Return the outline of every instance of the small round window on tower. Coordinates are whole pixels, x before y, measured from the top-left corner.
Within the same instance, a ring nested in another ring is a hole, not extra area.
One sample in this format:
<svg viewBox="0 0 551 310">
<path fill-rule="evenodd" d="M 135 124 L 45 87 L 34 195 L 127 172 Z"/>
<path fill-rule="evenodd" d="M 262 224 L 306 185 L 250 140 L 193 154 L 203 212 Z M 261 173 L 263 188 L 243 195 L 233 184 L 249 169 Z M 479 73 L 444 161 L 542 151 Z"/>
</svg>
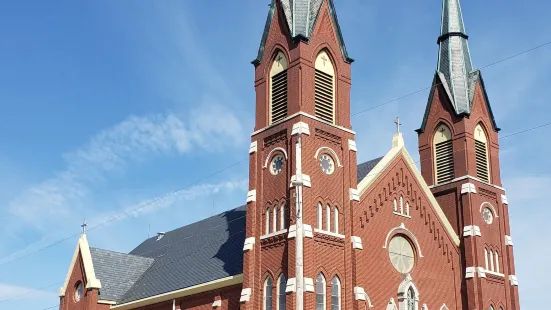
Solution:
<svg viewBox="0 0 551 310">
<path fill-rule="evenodd" d="M 284 164 L 284 157 L 281 155 L 275 155 L 272 160 L 270 166 L 270 171 L 272 175 L 276 175 L 280 174 L 283 168 Z"/>
<path fill-rule="evenodd" d="M 488 224 L 492 224 L 493 222 L 493 215 L 492 211 L 488 208 L 486 208 L 488 207 L 484 208 L 483 213 L 482 213 L 484 221 Z"/>
<path fill-rule="evenodd" d="M 334 161 L 331 156 L 330 156 L 327 154 L 322 154 L 319 159 L 321 168 L 324 173 L 329 175 L 333 173 L 335 169 L 335 166 Z"/>
</svg>

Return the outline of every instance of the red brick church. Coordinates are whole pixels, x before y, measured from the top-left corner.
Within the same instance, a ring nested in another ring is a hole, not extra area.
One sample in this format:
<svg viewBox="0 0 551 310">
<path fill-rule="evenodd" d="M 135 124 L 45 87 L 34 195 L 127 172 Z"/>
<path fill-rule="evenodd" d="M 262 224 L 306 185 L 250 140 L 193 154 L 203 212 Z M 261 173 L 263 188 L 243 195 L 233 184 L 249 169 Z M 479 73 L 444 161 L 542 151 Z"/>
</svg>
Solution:
<svg viewBox="0 0 551 310">
<path fill-rule="evenodd" d="M 500 129 L 496 125 L 480 71 L 472 67 L 459 0 L 444 0 L 437 66 L 425 113 L 418 131 L 420 172 L 405 147 L 399 125 L 389 150 L 383 157 L 357 164 L 357 142 L 351 124 L 350 99 L 352 59 L 348 54 L 332 0 L 272 0 L 258 54 L 255 60 L 256 124 L 251 136 L 248 192 L 245 205 L 201 221 L 145 240 L 128 254 L 89 247 L 85 232 L 79 240 L 64 286 L 60 290 L 60 310 L 154 309 L 163 310 L 191 309 L 304 310 L 376 309 L 385 310 L 520 310 L 505 189 L 501 188 L 498 135 Z"/>
</svg>

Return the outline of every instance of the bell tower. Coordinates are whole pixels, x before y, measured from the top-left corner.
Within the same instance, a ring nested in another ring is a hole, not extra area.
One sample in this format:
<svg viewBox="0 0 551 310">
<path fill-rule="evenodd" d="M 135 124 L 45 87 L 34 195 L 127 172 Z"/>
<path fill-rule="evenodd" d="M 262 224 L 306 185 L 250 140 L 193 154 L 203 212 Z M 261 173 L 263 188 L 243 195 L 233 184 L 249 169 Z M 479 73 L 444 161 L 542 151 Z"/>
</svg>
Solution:
<svg viewBox="0 0 551 310">
<path fill-rule="evenodd" d="M 350 224 L 351 209 L 358 199 L 357 193 L 356 146 L 350 120 L 351 59 L 347 53 L 332 0 L 272 0 L 257 58 L 252 62 L 255 68 L 256 118 L 254 131 L 251 135 L 249 192 L 247 198 L 247 219 L 241 309 L 316 309 L 316 303 L 323 303 L 330 309 L 332 293 L 340 296 L 341 309 L 352 309 L 353 293 L 352 262 L 345 259 L 351 250 L 350 242 Z"/>
<path fill-rule="evenodd" d="M 443 0 L 441 33 L 437 41 L 439 48 L 438 63 L 422 124 L 418 132 L 422 174 L 458 235 L 462 236 L 461 249 L 463 271 L 462 296 L 464 305 L 468 305 L 468 309 L 514 309 L 520 309 L 508 213 L 508 201 L 501 183 L 499 159 L 499 129 L 496 124 L 485 87 L 481 71 L 473 68 L 459 0 Z"/>
</svg>

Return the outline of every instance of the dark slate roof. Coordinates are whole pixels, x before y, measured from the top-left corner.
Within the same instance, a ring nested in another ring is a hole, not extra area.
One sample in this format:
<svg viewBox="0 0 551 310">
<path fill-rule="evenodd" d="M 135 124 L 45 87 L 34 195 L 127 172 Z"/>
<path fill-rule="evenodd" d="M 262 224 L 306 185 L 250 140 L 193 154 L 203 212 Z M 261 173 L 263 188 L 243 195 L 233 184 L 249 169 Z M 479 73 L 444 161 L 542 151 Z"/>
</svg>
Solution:
<svg viewBox="0 0 551 310">
<path fill-rule="evenodd" d="M 287 22 L 288 29 L 292 38 L 300 38 L 305 40 L 309 40 L 318 19 L 321 7 L 324 0 L 272 0 L 270 6 L 269 12 L 257 57 L 252 63 L 256 65 L 262 61 L 265 45 L 275 11 L 279 1 L 279 4 L 282 9 L 284 17 Z M 346 62 L 353 62 L 353 59 L 349 57 L 344 41 L 338 20 L 334 5 L 333 0 L 327 0 L 328 5 L 333 25 L 336 30 L 337 39 L 341 50 L 341 54 Z"/>
<path fill-rule="evenodd" d="M 160 239 L 153 237 L 146 240 L 128 254 L 117 253 L 96 249 L 91 249 L 96 273 L 102 284 L 102 299 L 115 300 L 121 304 L 189 287 L 227 277 L 241 274 L 243 265 L 243 246 L 245 238 L 246 217 L 246 205 L 168 232 Z M 375 159 L 358 165 L 358 182 L 366 176 L 383 157 Z M 112 283 L 125 283 L 119 288 L 115 288 Z M 134 286 L 130 282 L 131 278 L 135 281 Z"/>
<path fill-rule="evenodd" d="M 470 115 L 471 113 L 476 85 L 480 82 L 492 123 L 495 130 L 499 130 L 495 122 L 495 119 L 491 110 L 484 85 L 482 80 L 480 71 L 473 68 L 468 42 L 460 4 L 460 0 L 443 0 L 441 32 L 438 39 L 439 49 L 438 63 L 432 88 L 430 92 L 429 99 L 421 127 L 418 132 L 424 131 L 425 126 L 437 83 L 442 84 L 446 92 L 455 112 L 457 116 Z"/>
<path fill-rule="evenodd" d="M 151 265 L 154 261 L 154 259 L 94 248 L 90 248 L 91 255 L 95 273 L 97 278 L 101 281 L 100 300 L 119 301 L 123 296 L 133 285 L 138 279 Z"/>
</svg>

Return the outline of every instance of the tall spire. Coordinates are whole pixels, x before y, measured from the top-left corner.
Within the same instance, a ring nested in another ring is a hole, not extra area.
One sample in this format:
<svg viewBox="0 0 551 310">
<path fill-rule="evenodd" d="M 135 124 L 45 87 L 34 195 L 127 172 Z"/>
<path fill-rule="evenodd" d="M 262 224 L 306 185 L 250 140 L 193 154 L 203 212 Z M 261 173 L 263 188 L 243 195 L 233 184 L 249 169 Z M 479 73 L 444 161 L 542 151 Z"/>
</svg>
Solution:
<svg viewBox="0 0 551 310">
<path fill-rule="evenodd" d="M 466 34 L 459 0 L 443 0 L 442 18 L 441 33 L 438 39 L 439 49 L 439 54 L 437 70 L 441 78 L 444 77 L 443 83 L 450 96 L 455 109 L 458 114 L 470 114 L 474 92 L 475 83 L 477 72 L 473 72 L 470 54 L 468 44 L 468 37 Z"/>
<path fill-rule="evenodd" d="M 337 38 L 341 51 L 343 57 L 345 61 L 350 63 L 354 61 L 348 54 L 337 17 L 334 5 L 333 0 L 272 0 L 270 6 L 268 17 L 257 57 L 252 63 L 256 65 L 261 62 L 264 52 L 264 47 L 267 37 L 274 15 L 278 1 L 282 9 L 292 38 L 300 38 L 307 41 L 311 38 L 313 32 L 320 13 L 323 2 L 326 1 L 329 9 L 331 18 L 337 34 Z"/>
</svg>

